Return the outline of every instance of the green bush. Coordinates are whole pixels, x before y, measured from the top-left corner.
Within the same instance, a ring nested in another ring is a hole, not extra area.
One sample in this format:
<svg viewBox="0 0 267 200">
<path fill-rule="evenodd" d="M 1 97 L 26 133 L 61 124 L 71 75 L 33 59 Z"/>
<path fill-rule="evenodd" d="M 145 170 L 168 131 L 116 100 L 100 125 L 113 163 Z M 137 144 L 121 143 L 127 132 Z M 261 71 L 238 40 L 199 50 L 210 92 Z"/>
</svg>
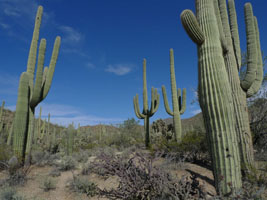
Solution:
<svg viewBox="0 0 267 200">
<path fill-rule="evenodd" d="M 41 184 L 40 188 L 44 190 L 45 192 L 56 189 L 56 184 L 55 180 L 52 179 L 48 177 L 49 178 L 45 178 L 43 182 Z"/>
<path fill-rule="evenodd" d="M 98 189 L 97 185 L 91 182 L 86 178 L 85 177 L 81 177 L 73 176 L 73 178 L 70 182 L 69 187 L 72 191 L 80 193 L 84 193 L 88 196 L 90 197 L 94 196 L 98 194 Z"/>
<path fill-rule="evenodd" d="M 3 200 L 24 200 L 24 198 L 18 195 L 17 194 L 16 190 L 14 188 L 8 187 L 6 188 L 2 188 L 0 192 L 0 199 Z"/>
</svg>

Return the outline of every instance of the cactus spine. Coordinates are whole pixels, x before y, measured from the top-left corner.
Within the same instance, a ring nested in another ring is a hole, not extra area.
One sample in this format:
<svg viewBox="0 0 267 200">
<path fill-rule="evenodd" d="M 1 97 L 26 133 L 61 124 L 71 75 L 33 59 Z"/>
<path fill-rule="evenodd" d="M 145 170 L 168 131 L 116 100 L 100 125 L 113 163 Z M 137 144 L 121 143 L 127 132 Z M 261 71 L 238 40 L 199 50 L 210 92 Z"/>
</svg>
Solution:
<svg viewBox="0 0 267 200">
<path fill-rule="evenodd" d="M 133 100 L 134 105 L 134 109 L 136 116 L 140 119 L 144 119 L 145 140 L 145 146 L 148 148 L 150 144 L 149 127 L 149 118 L 153 116 L 156 111 L 158 110 L 159 104 L 159 94 L 157 93 L 157 89 L 154 89 L 152 86 L 151 93 L 151 106 L 149 110 L 148 107 L 148 101 L 147 90 L 146 71 L 146 59 L 144 59 L 143 62 L 143 111 L 141 114 L 139 107 L 138 93 L 134 98 L 134 102 Z"/>
<path fill-rule="evenodd" d="M 43 10 L 42 6 L 39 5 L 35 21 L 35 25 L 29 53 L 27 68 L 27 72 L 22 72 L 19 88 L 19 93 L 17 103 L 14 125 L 14 148 L 13 146 L 14 153 L 23 164 L 26 157 L 26 164 L 30 164 L 30 159 L 31 149 L 34 132 L 34 125 L 35 117 L 34 119 L 35 108 L 47 95 L 51 86 L 52 80 L 59 51 L 60 43 L 60 37 L 58 36 L 55 41 L 52 56 L 50 62 L 49 68 L 47 67 L 43 70 L 44 65 L 44 61 L 46 46 L 46 40 L 42 38 L 40 43 L 35 83 L 34 85 L 34 79 L 36 60 L 37 49 L 39 37 L 39 33 L 41 21 Z"/>
<path fill-rule="evenodd" d="M 191 10 L 184 10 L 181 15 L 182 24 L 191 39 L 197 44 L 198 50 L 198 63 L 199 79 L 198 84 L 200 105 L 203 113 L 204 121 L 207 132 L 207 136 L 209 143 L 212 160 L 215 183 L 216 189 L 218 193 L 225 194 L 231 192 L 230 183 L 235 191 L 241 188 L 242 184 L 241 179 L 241 170 L 237 136 L 235 125 L 235 119 L 233 103 L 233 98 L 231 94 L 231 88 L 225 66 L 224 56 L 222 55 L 224 43 L 222 43 L 222 37 L 219 31 L 218 22 L 216 18 L 213 0 L 196 0 L 196 17 Z"/>
<path fill-rule="evenodd" d="M 169 106 L 167 97 L 166 93 L 166 89 L 164 85 L 162 86 L 162 90 L 164 102 L 165 109 L 168 114 L 172 116 L 173 116 L 174 132 L 174 137 L 175 141 L 179 140 L 180 141 L 182 137 L 182 133 L 181 120 L 180 114 L 183 114 L 185 110 L 186 106 L 186 89 L 183 89 L 183 95 L 181 100 L 181 89 L 176 90 L 176 82 L 175 75 L 174 62 L 173 49 L 170 49 L 170 67 L 171 81 L 172 101 L 173 110 L 172 112 Z"/>
<path fill-rule="evenodd" d="M 4 117 L 3 118 L 4 109 L 5 101 L 3 101 L 2 104 L 0 112 L 0 133 L 1 133 L 3 129 L 3 125 Z"/>
</svg>

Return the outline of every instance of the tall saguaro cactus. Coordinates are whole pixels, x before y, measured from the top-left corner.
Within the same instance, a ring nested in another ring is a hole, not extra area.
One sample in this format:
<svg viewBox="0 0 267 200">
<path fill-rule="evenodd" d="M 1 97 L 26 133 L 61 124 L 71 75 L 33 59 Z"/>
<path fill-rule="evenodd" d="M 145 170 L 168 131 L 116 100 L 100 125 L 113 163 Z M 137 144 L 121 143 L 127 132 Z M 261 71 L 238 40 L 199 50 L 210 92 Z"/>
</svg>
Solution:
<svg viewBox="0 0 267 200">
<path fill-rule="evenodd" d="M 182 131 L 180 114 L 182 114 L 185 112 L 186 104 L 186 89 L 183 89 L 183 95 L 181 99 L 181 89 L 176 90 L 176 82 L 175 75 L 174 62 L 173 49 L 170 49 L 170 66 L 171 82 L 172 102 L 173 110 L 172 112 L 169 106 L 167 97 L 166 93 L 166 89 L 164 85 L 162 87 L 162 91 L 164 99 L 164 104 L 166 112 L 170 115 L 173 116 L 174 132 L 174 137 L 175 141 L 179 140 L 180 142 L 182 135 Z"/>
<path fill-rule="evenodd" d="M 35 73 L 35 69 L 37 54 L 37 49 L 39 37 L 39 33 L 42 15 L 43 11 L 43 7 L 39 5 L 35 21 L 35 25 L 28 58 L 27 71 L 22 73 L 20 80 L 19 87 L 19 93 L 17 102 L 15 118 L 14 125 L 14 143 L 13 147 L 14 153 L 20 160 L 23 164 L 26 156 L 26 163 L 29 164 L 30 160 L 31 147 L 33 138 L 34 130 L 34 122 L 35 120 L 34 115 L 36 106 L 46 97 L 48 93 L 51 86 L 52 81 L 56 63 L 58 56 L 60 45 L 61 38 L 58 36 L 55 41 L 52 55 L 49 66 L 43 69 L 44 65 L 44 61 L 46 46 L 46 40 L 42 38 L 39 47 L 38 61 L 37 65 L 36 76 Z M 34 80 L 34 75 L 35 77 L 35 83 Z"/>
<path fill-rule="evenodd" d="M 149 147 L 150 143 L 149 128 L 149 118 L 153 116 L 156 111 L 158 110 L 159 104 L 159 94 L 157 93 L 157 89 L 154 89 L 152 86 L 151 93 L 151 106 L 149 110 L 148 105 L 148 99 L 147 90 L 146 71 L 146 59 L 144 59 L 143 62 L 143 111 L 141 114 L 139 107 L 139 102 L 138 93 L 134 98 L 134 102 L 133 100 L 134 105 L 134 109 L 136 116 L 140 119 L 144 119 L 145 140 L 145 142 L 146 147 Z"/>
<path fill-rule="evenodd" d="M 207 132 L 207 136 L 209 143 L 213 167 L 213 171 L 217 192 L 224 194 L 231 192 L 230 184 L 233 187 L 234 191 L 242 187 L 241 174 L 241 168 L 239 155 L 237 134 L 235 126 L 236 121 L 235 117 L 231 87 L 228 79 L 228 75 L 225 66 L 225 61 L 222 52 L 225 44 L 222 38 L 216 17 L 213 0 L 196 0 L 196 17 L 191 10 L 184 10 L 181 15 L 182 24 L 192 41 L 195 42 L 198 48 L 198 63 L 199 81 L 198 79 L 199 97 L 200 105 L 203 113 L 204 121 Z"/>
<path fill-rule="evenodd" d="M 228 17 L 226 0 L 214 0 L 215 11 L 220 29 L 221 40 L 224 45 L 224 55 L 225 65 L 228 75 L 228 79 L 230 83 L 236 121 L 236 130 L 240 141 L 239 143 L 239 147 L 242 165 L 247 169 L 254 165 L 254 160 L 252 140 L 251 132 L 249 124 L 248 110 L 246 101 L 246 97 L 250 97 L 258 92 L 263 80 L 263 68 L 259 34 L 257 19 L 253 14 L 251 3 L 246 3 L 244 7 L 246 28 L 247 46 L 247 71 L 244 79 L 240 81 L 239 75 L 239 71 L 241 67 L 241 56 L 239 36 L 237 20 L 234 0 L 228 0 L 229 19 Z"/>
</svg>

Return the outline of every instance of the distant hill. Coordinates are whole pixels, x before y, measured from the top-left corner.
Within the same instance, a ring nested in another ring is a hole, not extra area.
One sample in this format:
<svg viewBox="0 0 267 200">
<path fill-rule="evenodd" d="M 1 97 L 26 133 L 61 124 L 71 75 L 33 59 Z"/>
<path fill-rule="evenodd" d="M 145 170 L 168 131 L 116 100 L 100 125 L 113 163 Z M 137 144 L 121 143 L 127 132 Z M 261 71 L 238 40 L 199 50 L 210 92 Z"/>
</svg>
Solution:
<svg viewBox="0 0 267 200">
<path fill-rule="evenodd" d="M 183 133 L 185 133 L 189 131 L 196 130 L 200 130 L 201 132 L 205 132 L 204 122 L 202 113 L 199 113 L 194 116 L 190 118 L 184 119 L 181 120 L 182 125 L 182 129 Z M 168 125 L 173 123 L 173 118 L 167 118 L 162 120 Z"/>
</svg>

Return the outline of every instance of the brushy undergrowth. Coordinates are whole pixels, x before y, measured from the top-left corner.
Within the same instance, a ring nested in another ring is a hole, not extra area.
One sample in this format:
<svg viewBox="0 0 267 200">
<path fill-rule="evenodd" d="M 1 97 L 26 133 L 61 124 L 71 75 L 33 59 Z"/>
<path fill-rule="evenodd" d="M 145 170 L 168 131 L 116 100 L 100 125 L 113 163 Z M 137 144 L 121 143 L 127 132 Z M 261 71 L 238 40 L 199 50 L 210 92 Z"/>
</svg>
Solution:
<svg viewBox="0 0 267 200">
<path fill-rule="evenodd" d="M 98 194 L 99 194 L 99 190 L 96 184 L 93 183 L 88 180 L 89 179 L 85 177 L 81 177 L 74 175 L 72 180 L 69 180 L 69 184 L 68 185 L 69 189 L 75 192 L 79 193 L 83 193 L 90 197 L 94 196 Z"/>
<path fill-rule="evenodd" d="M 56 181 L 53 179 L 49 177 L 45 178 L 41 184 L 40 188 L 42 189 L 46 192 L 48 192 L 48 191 L 56 189 Z"/>
<path fill-rule="evenodd" d="M 97 157 L 95 162 L 91 163 L 89 172 L 97 173 L 99 175 L 103 177 L 116 176 L 119 178 L 119 184 L 118 188 L 109 190 L 100 190 L 100 194 L 110 199 L 123 199 L 127 200 L 142 199 L 149 199 L 153 200 L 160 199 L 191 199 L 200 198 L 205 195 L 201 190 L 198 182 L 195 177 L 188 178 L 184 177 L 179 180 L 171 175 L 168 171 L 154 164 L 157 160 L 161 158 L 161 154 L 154 157 L 141 153 L 135 153 L 127 159 L 124 159 L 119 155 L 110 156 L 103 153 Z"/>
<path fill-rule="evenodd" d="M 3 200 L 25 200 L 25 198 L 17 194 L 17 192 L 14 188 L 10 187 L 4 187 L 6 188 L 2 188 L 0 191 L 0 199 Z"/>
</svg>

